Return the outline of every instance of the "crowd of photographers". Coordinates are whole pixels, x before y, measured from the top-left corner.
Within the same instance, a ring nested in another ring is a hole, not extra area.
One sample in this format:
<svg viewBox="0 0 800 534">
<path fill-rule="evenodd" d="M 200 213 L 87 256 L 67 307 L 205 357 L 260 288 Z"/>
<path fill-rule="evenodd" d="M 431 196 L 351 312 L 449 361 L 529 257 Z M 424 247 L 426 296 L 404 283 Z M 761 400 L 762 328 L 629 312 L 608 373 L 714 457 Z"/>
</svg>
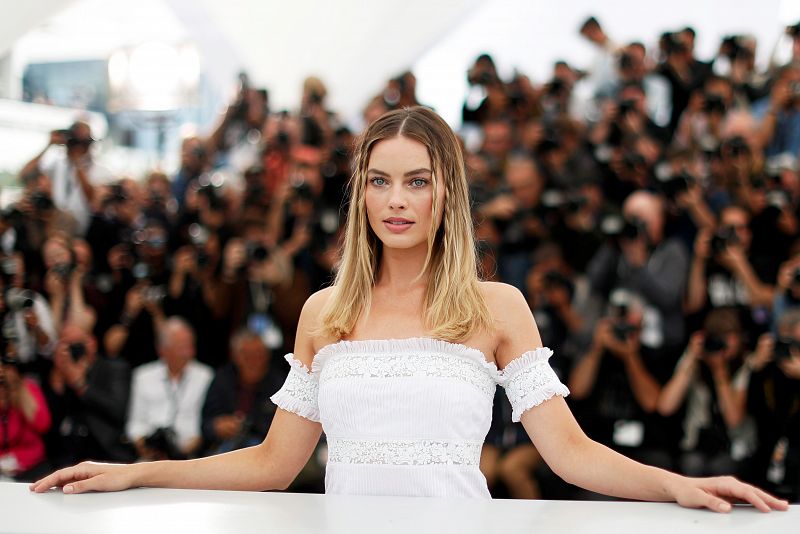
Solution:
<svg viewBox="0 0 800 534">
<path fill-rule="evenodd" d="M 467 74 L 470 88 L 461 117 L 482 276 L 516 285 L 528 298 L 545 345 L 558 349 L 552 365 L 572 392 L 568 400 L 584 430 L 593 438 L 636 459 L 692 475 L 735 474 L 796 502 L 800 499 L 800 244 L 797 225 L 800 197 L 800 24 L 786 30 L 793 39 L 793 61 L 761 71 L 755 68 L 755 40 L 747 36 L 726 36 L 711 63 L 696 60 L 692 28 L 665 33 L 651 50 L 638 42 L 615 44 L 592 17 L 579 30 L 597 49 L 597 58 L 588 72 L 557 61 L 550 80 L 539 86 L 520 73 L 502 80 L 490 55 L 479 56 Z M 339 252 L 353 135 L 326 106 L 326 86 L 313 76 L 305 81 L 298 111 L 271 112 L 267 91 L 252 88 L 243 74 L 239 93 L 211 135 L 183 140 L 180 168 L 173 177 L 156 172 L 140 180 L 114 178 L 91 158 L 92 133 L 84 122 L 52 134 L 51 145 L 20 171 L 24 196 L 0 214 L 0 319 L 3 360 L 0 370 L 0 472 L 21 480 L 85 458 L 117 461 L 191 457 L 244 447 L 263 438 L 275 409 L 267 397 L 281 386 L 286 364 L 271 355 L 291 351 L 299 311 L 308 294 L 330 283 Z M 498 393 L 493 424 L 480 462 L 494 495 L 516 497 L 595 498 L 555 479 L 519 425 L 511 424 L 508 402 Z M 418 104 L 413 73 L 395 77 L 364 108 L 365 123 L 391 109 Z M 319 489 L 324 447 L 300 477 L 296 488 Z"/>
</svg>

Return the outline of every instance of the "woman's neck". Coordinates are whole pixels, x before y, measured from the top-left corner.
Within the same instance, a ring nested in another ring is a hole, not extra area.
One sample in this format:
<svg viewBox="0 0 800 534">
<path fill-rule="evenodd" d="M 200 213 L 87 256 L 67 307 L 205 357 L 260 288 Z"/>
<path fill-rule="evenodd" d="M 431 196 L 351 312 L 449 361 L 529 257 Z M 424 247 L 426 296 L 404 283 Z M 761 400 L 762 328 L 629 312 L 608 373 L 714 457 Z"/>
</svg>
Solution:
<svg viewBox="0 0 800 534">
<path fill-rule="evenodd" d="M 400 293 L 426 286 L 428 281 L 427 273 L 420 278 L 419 274 L 423 268 L 427 251 L 426 245 L 409 249 L 390 249 L 384 248 L 381 255 L 381 260 L 376 286 L 392 292 Z"/>
</svg>

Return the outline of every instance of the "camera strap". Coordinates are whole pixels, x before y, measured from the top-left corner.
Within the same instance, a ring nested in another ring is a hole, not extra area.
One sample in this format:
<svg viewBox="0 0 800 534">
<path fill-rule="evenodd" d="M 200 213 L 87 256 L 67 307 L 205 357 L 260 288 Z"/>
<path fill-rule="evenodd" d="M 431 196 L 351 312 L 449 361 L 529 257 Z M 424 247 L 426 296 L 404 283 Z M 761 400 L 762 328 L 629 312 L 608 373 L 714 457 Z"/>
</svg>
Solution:
<svg viewBox="0 0 800 534">
<path fill-rule="evenodd" d="M 166 426 L 173 429 L 175 424 L 180 406 L 180 401 L 183 394 L 185 378 L 185 371 L 177 382 L 177 384 L 170 379 L 168 372 L 165 378 L 165 388 L 170 407 L 169 418 Z"/>
</svg>

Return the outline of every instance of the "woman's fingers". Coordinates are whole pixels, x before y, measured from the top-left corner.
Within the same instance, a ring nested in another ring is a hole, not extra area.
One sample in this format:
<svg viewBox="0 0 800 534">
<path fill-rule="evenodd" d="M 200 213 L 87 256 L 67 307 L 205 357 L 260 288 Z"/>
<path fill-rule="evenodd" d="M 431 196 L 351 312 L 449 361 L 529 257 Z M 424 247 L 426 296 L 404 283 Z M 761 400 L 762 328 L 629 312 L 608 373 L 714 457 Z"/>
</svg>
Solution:
<svg viewBox="0 0 800 534">
<path fill-rule="evenodd" d="M 718 494 L 740 500 L 747 503 L 751 504 L 759 510 L 763 512 L 768 512 L 773 509 L 782 510 L 788 509 L 788 503 L 748 484 L 743 483 L 732 477 L 724 477 L 718 480 L 716 491 Z"/>
<path fill-rule="evenodd" d="M 63 487 L 68 484 L 92 477 L 94 473 L 94 469 L 92 465 L 88 463 L 82 463 L 75 466 L 61 469 L 30 485 L 29 489 L 38 493 L 44 492 L 54 487 Z"/>
</svg>

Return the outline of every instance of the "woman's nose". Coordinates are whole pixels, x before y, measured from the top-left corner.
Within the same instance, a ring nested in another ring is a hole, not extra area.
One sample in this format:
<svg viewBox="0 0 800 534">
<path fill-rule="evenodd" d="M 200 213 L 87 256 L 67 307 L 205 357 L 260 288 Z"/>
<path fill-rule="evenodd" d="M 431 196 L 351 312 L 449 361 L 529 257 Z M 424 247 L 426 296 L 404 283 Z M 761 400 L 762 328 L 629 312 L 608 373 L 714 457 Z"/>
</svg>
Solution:
<svg viewBox="0 0 800 534">
<path fill-rule="evenodd" d="M 390 209 L 402 209 L 407 206 L 407 202 L 404 191 L 400 188 L 393 188 L 390 193 L 389 204 Z"/>
</svg>

